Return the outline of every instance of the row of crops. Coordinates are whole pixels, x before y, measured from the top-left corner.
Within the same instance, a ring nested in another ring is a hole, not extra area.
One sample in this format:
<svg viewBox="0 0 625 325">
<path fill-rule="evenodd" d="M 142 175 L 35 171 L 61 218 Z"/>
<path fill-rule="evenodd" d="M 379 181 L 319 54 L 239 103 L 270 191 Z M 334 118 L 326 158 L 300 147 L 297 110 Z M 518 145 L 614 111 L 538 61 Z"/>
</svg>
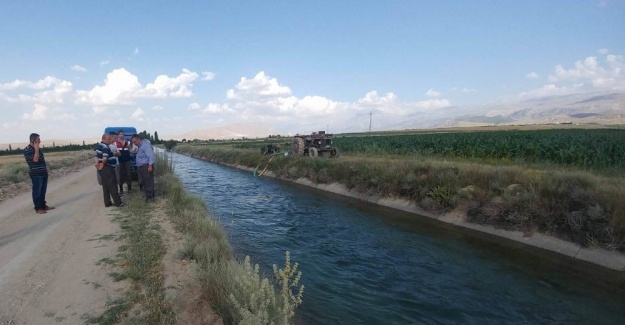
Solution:
<svg viewBox="0 0 625 325">
<path fill-rule="evenodd" d="M 625 129 L 561 129 L 556 130 L 522 131 L 500 131 L 416 134 L 406 135 L 350 137 L 335 137 L 334 144 L 344 153 L 354 153 L 384 155 L 430 155 L 443 157 L 494 160 L 505 160 L 538 163 L 547 162 L 567 166 L 581 167 L 585 169 L 623 169 L 625 165 Z"/>
</svg>

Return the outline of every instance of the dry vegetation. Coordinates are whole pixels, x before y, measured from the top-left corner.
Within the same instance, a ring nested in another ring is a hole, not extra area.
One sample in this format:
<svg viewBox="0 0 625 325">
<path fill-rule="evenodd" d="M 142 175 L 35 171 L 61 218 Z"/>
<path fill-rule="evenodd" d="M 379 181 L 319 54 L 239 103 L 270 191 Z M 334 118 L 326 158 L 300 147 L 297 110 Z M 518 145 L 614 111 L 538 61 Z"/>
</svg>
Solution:
<svg viewBox="0 0 625 325">
<path fill-rule="evenodd" d="M 13 155 L 9 156 L 0 156 L 0 202 L 30 189 L 30 179 L 28 173 L 28 167 L 23 155 Z M 81 169 L 92 163 L 93 152 L 88 149 L 83 151 L 73 151 L 48 153 L 44 153 L 51 178 L 53 179 L 74 171 Z"/>
</svg>

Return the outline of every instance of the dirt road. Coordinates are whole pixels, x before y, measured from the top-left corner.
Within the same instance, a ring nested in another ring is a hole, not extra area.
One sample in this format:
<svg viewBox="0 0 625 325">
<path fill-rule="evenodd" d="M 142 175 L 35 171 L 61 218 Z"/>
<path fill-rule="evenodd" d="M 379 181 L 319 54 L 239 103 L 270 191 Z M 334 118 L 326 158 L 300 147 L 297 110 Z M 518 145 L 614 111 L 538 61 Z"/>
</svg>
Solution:
<svg viewBox="0 0 625 325">
<path fill-rule="evenodd" d="M 107 300 L 123 295 L 124 283 L 115 283 L 107 274 L 114 270 L 106 263 L 97 263 L 103 259 L 116 257 L 118 243 L 109 236 L 119 231 L 119 225 L 110 221 L 118 208 L 104 208 L 101 187 L 97 184 L 94 167 L 90 166 L 79 171 L 50 181 L 47 196 L 48 204 L 57 208 L 41 216 L 34 212 L 30 191 L 0 203 L 0 325 L 11 324 L 82 324 L 86 321 L 80 317 L 86 314 L 97 315 L 103 311 Z"/>
</svg>

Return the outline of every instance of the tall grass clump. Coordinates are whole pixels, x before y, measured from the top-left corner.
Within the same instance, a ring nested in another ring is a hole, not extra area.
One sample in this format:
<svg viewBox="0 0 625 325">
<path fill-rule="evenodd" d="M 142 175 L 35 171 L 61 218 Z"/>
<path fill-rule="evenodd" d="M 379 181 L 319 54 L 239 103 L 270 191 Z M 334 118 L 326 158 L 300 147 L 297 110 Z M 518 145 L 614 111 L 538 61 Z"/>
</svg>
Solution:
<svg viewBox="0 0 625 325">
<path fill-rule="evenodd" d="M 158 180 L 159 188 L 169 201 L 167 214 L 177 230 L 185 235 L 185 241 L 179 255 L 195 262 L 199 282 L 201 286 L 203 298 L 211 303 L 213 308 L 222 318 L 225 324 L 265 324 L 288 325 L 294 314 L 295 308 L 302 303 L 303 286 L 298 287 L 301 276 L 297 263 L 291 264 L 290 255 L 287 251 L 285 266 L 281 270 L 274 266 L 274 278 L 263 277 L 258 265 L 252 266 L 249 256 L 242 261 L 237 261 L 222 225 L 209 213 L 203 200 L 186 192 L 182 184 L 173 174 L 171 161 L 165 156 L 156 159 L 157 169 L 163 171 Z M 297 293 L 293 293 L 292 289 L 297 289 Z"/>
<path fill-rule="evenodd" d="M 274 280 L 277 284 L 278 294 L 276 295 L 274 284 L 268 279 L 261 277 L 258 264 L 252 265 L 249 256 L 245 257 L 242 265 L 238 264 L 234 269 L 234 276 L 237 286 L 229 299 L 238 311 L 238 319 L 234 320 L 237 324 L 248 325 L 274 324 L 276 325 L 289 324 L 290 319 L 294 316 L 296 307 L 302 303 L 304 285 L 298 287 L 302 272 L 297 272 L 298 264 L 291 264 L 289 252 L 287 250 L 284 269 L 279 269 L 274 263 L 273 268 Z M 297 289 L 297 293 L 293 293 L 293 289 Z"/>
</svg>

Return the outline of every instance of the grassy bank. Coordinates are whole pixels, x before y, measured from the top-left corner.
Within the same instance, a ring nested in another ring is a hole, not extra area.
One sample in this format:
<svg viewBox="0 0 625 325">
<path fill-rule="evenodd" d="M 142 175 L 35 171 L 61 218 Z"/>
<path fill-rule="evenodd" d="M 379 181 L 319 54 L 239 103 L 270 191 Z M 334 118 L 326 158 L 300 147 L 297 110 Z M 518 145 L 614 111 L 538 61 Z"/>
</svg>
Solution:
<svg viewBox="0 0 625 325">
<path fill-rule="evenodd" d="M 287 251 L 284 268 L 280 269 L 274 264 L 273 278 L 263 277 L 258 265 L 254 265 L 248 256 L 243 261 L 236 260 L 222 225 L 212 217 L 201 199 L 186 192 L 181 183 L 173 174 L 171 163 L 165 155 L 158 155 L 156 164 L 158 200 L 156 204 L 145 204 L 140 193 L 132 193 L 126 208 L 119 209 L 119 215 L 113 220 L 121 224 L 122 234 L 112 239 L 124 241 L 117 258 L 104 260 L 99 262 L 118 265 L 121 271 L 109 274 L 117 281 L 129 281 L 129 286 L 123 298 L 110 301 L 107 310 L 101 315 L 84 315 L 88 324 L 173 324 L 177 322 L 172 306 L 165 296 L 163 257 L 166 253 L 160 227 L 155 219 L 156 210 L 162 209 L 177 231 L 185 235 L 185 244 L 178 254 L 181 260 L 194 260 L 197 279 L 201 286 L 201 297 L 186 297 L 193 300 L 209 303 L 225 324 L 267 324 L 285 325 L 290 323 L 296 308 L 302 302 L 303 286 L 298 284 L 302 273 L 297 271 L 297 263 L 292 264 Z"/>
<path fill-rule="evenodd" d="M 279 177 L 293 180 L 304 177 L 318 183 L 341 183 L 351 190 L 386 197 L 404 198 L 433 213 L 442 213 L 456 209 L 465 213 L 468 221 L 510 230 L 519 230 L 527 233 L 538 232 L 560 238 L 588 247 L 600 247 L 625 252 L 625 180 L 620 177 L 608 177 L 586 171 L 560 168 L 552 165 L 542 168 L 534 165 L 530 168 L 520 165 L 498 165 L 482 163 L 436 159 L 418 155 L 402 156 L 344 156 L 339 159 L 315 159 L 291 156 L 276 156 L 272 158 L 258 155 L 258 150 L 232 149 L 214 146 L 178 146 L 175 151 L 197 157 L 227 164 L 262 168 L 266 166 Z"/>
<path fill-rule="evenodd" d="M 134 193 L 126 202 L 126 207 L 118 209 L 113 221 L 119 223 L 122 230 L 121 234 L 110 236 L 110 240 L 118 240 L 124 242 L 119 248 L 119 254 L 114 258 L 101 260 L 97 263 L 107 263 L 119 266 L 119 271 L 108 274 L 116 281 L 127 281 L 128 286 L 123 297 L 112 300 L 107 303 L 107 308 L 102 315 L 83 315 L 87 324 L 175 324 L 175 316 L 170 305 L 165 296 L 164 281 L 165 276 L 163 264 L 161 261 L 166 251 L 161 235 L 160 227 L 154 220 L 154 209 L 143 204 L 141 193 Z"/>
<path fill-rule="evenodd" d="M 212 217 L 202 199 L 188 194 L 180 182 L 171 172 L 166 171 L 157 183 L 169 201 L 168 215 L 178 231 L 186 235 L 184 247 L 180 253 L 182 258 L 193 260 L 197 267 L 197 273 L 202 289 L 202 300 L 210 302 L 214 309 L 222 318 L 225 324 L 287 324 L 294 315 L 295 309 L 302 302 L 303 286 L 298 285 L 302 273 L 297 271 L 297 263 L 291 264 L 289 253 L 287 252 L 284 268 L 280 269 L 274 264 L 273 278 L 265 278 L 259 269 L 258 265 L 254 265 L 248 256 L 242 261 L 236 260 L 221 224 Z"/>
</svg>

